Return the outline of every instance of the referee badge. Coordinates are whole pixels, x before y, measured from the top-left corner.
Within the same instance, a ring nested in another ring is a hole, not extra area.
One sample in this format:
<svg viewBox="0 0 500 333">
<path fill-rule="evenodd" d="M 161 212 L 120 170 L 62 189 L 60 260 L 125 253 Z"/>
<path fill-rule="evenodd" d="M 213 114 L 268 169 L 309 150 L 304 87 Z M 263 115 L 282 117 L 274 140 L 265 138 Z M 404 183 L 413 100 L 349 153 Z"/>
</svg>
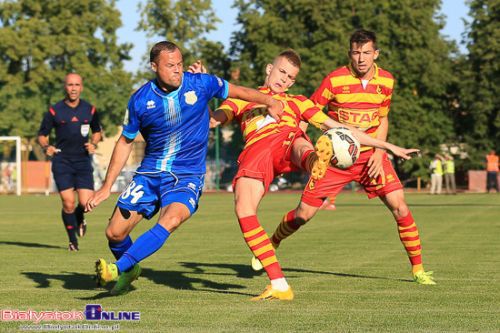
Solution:
<svg viewBox="0 0 500 333">
<path fill-rule="evenodd" d="M 88 124 L 82 124 L 81 127 L 81 135 L 84 137 L 88 136 L 90 129 L 90 125 Z"/>
</svg>

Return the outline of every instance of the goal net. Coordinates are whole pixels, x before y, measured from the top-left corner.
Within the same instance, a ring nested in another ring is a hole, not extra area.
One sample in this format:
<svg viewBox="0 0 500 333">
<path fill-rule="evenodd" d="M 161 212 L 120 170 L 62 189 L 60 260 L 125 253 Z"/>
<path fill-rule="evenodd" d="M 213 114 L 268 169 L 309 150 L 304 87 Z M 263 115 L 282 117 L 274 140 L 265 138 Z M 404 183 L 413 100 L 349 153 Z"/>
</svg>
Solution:
<svg viewBox="0 0 500 333">
<path fill-rule="evenodd" d="M 14 194 L 21 195 L 21 138 L 18 136 L 0 136 L 0 194 Z"/>
</svg>

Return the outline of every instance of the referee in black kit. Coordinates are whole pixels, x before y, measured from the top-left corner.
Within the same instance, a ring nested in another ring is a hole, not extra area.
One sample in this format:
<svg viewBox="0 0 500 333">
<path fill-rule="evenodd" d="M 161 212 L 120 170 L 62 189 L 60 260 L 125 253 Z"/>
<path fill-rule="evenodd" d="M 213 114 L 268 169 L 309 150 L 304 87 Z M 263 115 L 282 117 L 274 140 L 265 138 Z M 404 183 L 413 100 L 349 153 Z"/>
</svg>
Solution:
<svg viewBox="0 0 500 333">
<path fill-rule="evenodd" d="M 84 206 L 93 193 L 94 186 L 93 181 L 93 170 L 90 154 L 94 153 L 101 138 L 101 127 L 95 107 L 79 97 L 83 90 L 83 81 L 81 76 L 75 73 L 71 73 L 65 76 L 64 84 L 65 98 L 49 108 L 49 111 L 45 113 L 38 134 L 38 141 L 47 156 L 52 157 L 52 171 L 62 202 L 62 219 L 69 238 L 69 251 L 79 251 L 77 236 L 83 237 L 86 231 L 86 223 L 84 217 Z M 55 145 L 49 145 L 49 133 L 55 127 L 56 141 Z M 78 204 L 75 208 L 75 189 L 78 193 Z M 90 142 L 89 137 L 90 131 L 92 132 Z"/>
</svg>

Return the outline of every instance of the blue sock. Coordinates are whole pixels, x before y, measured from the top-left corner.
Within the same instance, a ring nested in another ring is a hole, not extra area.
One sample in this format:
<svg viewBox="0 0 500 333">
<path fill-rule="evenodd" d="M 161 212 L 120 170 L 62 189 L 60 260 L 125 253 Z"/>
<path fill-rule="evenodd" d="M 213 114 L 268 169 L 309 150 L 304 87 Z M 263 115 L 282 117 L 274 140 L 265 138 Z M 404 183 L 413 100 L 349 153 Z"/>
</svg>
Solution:
<svg viewBox="0 0 500 333">
<path fill-rule="evenodd" d="M 131 247 L 133 243 L 131 238 L 128 234 L 127 236 L 124 240 L 117 242 L 115 242 L 109 241 L 108 244 L 111 251 L 117 260 L 121 258 L 124 253 Z"/>
<path fill-rule="evenodd" d="M 129 270 L 137 263 L 148 257 L 160 249 L 171 233 L 158 223 L 155 226 L 141 235 L 125 253 L 121 257 L 115 264 L 116 264 L 120 272 L 125 272 Z"/>
</svg>

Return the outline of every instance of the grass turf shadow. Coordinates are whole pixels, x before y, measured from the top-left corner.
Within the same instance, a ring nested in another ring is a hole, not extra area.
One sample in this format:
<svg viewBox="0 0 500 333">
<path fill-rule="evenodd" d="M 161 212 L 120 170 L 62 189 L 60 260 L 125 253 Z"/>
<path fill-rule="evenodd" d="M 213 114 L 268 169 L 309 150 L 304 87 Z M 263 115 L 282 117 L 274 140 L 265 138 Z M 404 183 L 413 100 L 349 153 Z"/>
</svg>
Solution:
<svg viewBox="0 0 500 333">
<path fill-rule="evenodd" d="M 50 245 L 37 243 L 21 242 L 4 241 L 0 241 L 0 245 L 4 245 L 17 246 L 32 248 L 39 248 L 58 249 L 67 249 L 67 247 L 65 247 Z"/>
</svg>

